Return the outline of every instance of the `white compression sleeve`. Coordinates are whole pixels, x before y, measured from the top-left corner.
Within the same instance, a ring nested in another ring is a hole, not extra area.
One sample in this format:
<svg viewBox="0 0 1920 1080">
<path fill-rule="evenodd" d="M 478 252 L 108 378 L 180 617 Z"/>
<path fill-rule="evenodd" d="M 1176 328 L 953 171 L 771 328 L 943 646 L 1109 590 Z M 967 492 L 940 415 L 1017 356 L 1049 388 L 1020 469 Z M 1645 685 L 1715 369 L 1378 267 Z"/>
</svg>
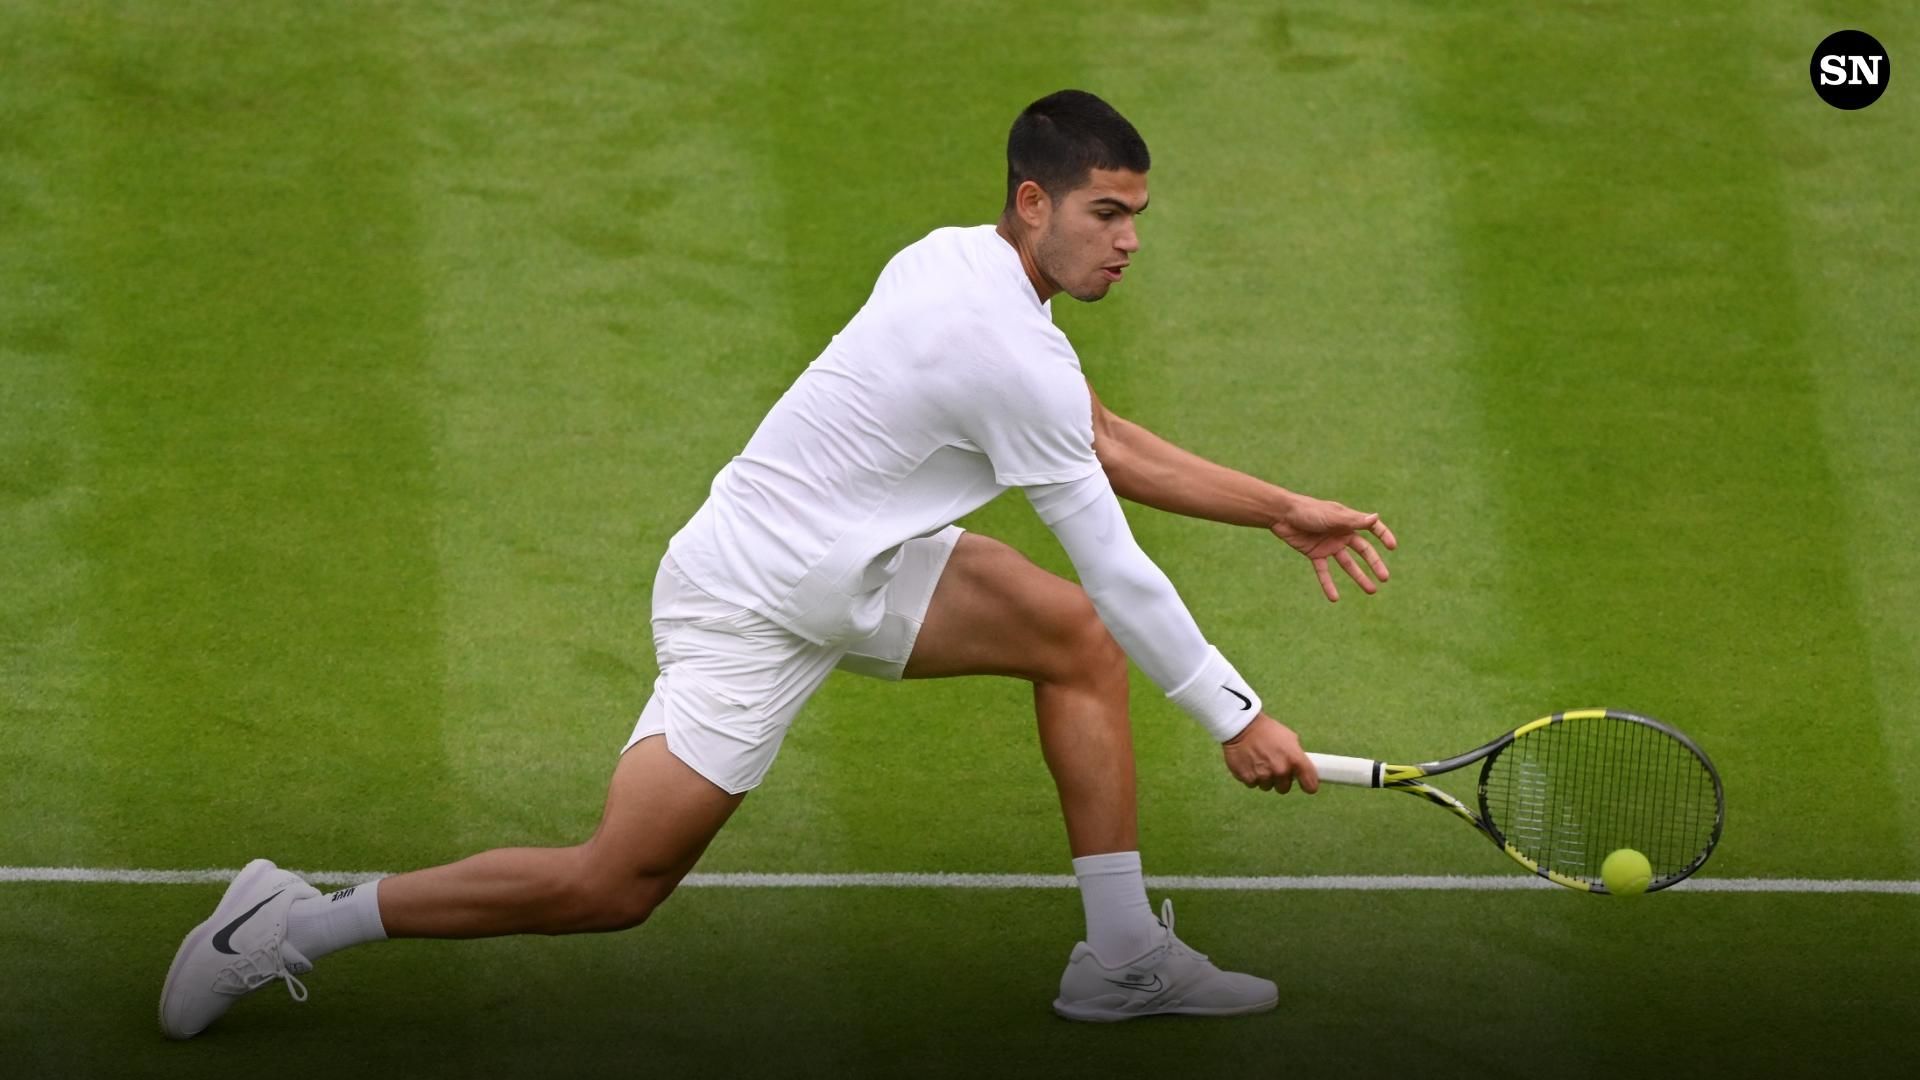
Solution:
<svg viewBox="0 0 1920 1080">
<path fill-rule="evenodd" d="M 1208 643 L 1167 576 L 1139 547 L 1103 471 L 1097 471 L 1076 481 L 1024 488 L 1031 505 L 1060 541 L 1103 622 L 1130 657 L 1179 706 L 1222 742 L 1236 736 L 1261 710 L 1261 700 L 1218 651 Z"/>
</svg>

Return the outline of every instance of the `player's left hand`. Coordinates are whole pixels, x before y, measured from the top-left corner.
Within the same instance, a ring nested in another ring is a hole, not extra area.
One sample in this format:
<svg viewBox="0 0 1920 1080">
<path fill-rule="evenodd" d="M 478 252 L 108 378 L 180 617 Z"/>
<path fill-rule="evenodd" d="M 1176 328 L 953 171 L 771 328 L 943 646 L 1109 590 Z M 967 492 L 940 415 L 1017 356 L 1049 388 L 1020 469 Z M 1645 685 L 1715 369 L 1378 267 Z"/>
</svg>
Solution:
<svg viewBox="0 0 1920 1080">
<path fill-rule="evenodd" d="M 1378 513 L 1363 513 L 1336 502 L 1295 494 L 1282 518 L 1269 526 L 1273 533 L 1311 561 L 1328 602 L 1337 602 L 1339 594 L 1327 565 L 1330 557 L 1370 596 L 1391 576 L 1383 559 L 1361 532 L 1371 532 L 1389 551 L 1398 547 L 1393 533 L 1380 519 Z M 1366 562 L 1372 577 L 1362 572 L 1353 555 L 1357 552 Z"/>
</svg>

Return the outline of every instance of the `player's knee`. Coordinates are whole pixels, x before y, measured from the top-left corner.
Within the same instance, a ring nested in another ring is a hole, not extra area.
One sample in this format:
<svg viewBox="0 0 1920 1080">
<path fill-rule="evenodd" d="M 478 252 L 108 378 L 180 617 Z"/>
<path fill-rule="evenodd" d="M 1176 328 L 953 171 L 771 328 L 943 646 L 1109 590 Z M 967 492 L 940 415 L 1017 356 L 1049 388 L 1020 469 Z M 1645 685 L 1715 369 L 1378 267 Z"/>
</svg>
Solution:
<svg viewBox="0 0 1920 1080">
<path fill-rule="evenodd" d="M 1063 681 L 1088 682 L 1103 686 L 1126 685 L 1128 675 L 1126 654 L 1099 617 L 1090 600 L 1082 594 L 1064 621 L 1063 647 L 1060 653 L 1063 664 L 1059 675 Z"/>
<path fill-rule="evenodd" d="M 1085 658 L 1089 669 L 1103 686 L 1117 685 L 1124 689 L 1128 680 L 1128 659 L 1124 650 L 1103 624 L 1098 624 L 1096 629 L 1088 632 L 1089 640 L 1085 647 Z"/>
<path fill-rule="evenodd" d="M 644 923 L 673 890 L 678 879 L 645 873 L 623 872 L 584 866 L 566 885 L 567 905 L 575 914 L 574 920 L 581 929 L 591 931 L 614 931 L 632 928 Z"/>
<path fill-rule="evenodd" d="M 629 884 L 620 894 L 610 897 L 605 909 L 607 916 L 607 929 L 622 930 L 636 927 L 644 923 L 672 891 L 673 886 L 653 879 L 643 879 Z"/>
</svg>

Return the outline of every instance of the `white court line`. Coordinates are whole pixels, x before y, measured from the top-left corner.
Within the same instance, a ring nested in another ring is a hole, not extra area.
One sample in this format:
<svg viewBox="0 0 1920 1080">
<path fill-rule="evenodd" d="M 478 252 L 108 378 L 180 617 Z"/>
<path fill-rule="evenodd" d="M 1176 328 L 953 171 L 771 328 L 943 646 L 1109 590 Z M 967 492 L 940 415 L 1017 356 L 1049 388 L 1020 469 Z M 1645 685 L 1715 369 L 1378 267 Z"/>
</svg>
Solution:
<svg viewBox="0 0 1920 1080">
<path fill-rule="evenodd" d="M 1295 891 L 1506 891 L 1559 888 L 1543 880 L 1522 874 L 1478 876 L 1347 875 L 1238 877 L 1232 876 L 1149 875 L 1145 881 L 1150 888 L 1168 890 Z M 687 876 L 683 886 L 714 888 L 896 888 L 1061 889 L 1074 887 L 1075 879 L 1068 875 L 921 873 L 789 874 L 772 873 L 706 873 Z M 232 869 L 170 870 L 108 869 L 0 866 L 0 883 L 170 884 L 226 884 L 239 872 Z M 1920 896 L 1920 881 L 1841 879 L 1695 877 L 1672 887 L 1671 892 L 1902 894 Z M 378 872 L 300 871 L 302 877 L 315 884 L 341 885 L 361 883 L 387 876 Z"/>
</svg>

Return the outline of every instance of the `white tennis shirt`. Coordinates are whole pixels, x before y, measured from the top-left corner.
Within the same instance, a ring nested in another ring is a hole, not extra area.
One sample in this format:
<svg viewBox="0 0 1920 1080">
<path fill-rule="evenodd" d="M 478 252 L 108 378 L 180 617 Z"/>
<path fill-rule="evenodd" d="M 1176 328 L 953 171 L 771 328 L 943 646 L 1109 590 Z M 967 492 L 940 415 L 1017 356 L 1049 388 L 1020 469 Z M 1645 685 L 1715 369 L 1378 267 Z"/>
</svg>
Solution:
<svg viewBox="0 0 1920 1080">
<path fill-rule="evenodd" d="M 1164 575 L 1137 549 L 1094 452 L 1091 399 L 1076 353 L 1029 282 L 1015 249 L 990 226 L 938 229 L 898 253 L 884 268 L 866 304 L 775 404 L 741 453 L 717 474 L 705 503 L 670 542 L 670 554 L 692 583 L 719 599 L 754 610 L 803 638 L 822 645 L 856 642 L 877 630 L 902 543 L 936 532 L 1012 487 L 1023 487 L 1066 548 L 1099 612 L 1136 663 L 1222 740 L 1258 713 L 1258 698 L 1205 640 Z"/>
<path fill-rule="evenodd" d="M 882 272 L 868 301 L 772 408 L 742 452 L 718 473 L 705 504 L 671 542 L 671 555 L 694 583 L 714 596 L 760 612 L 803 638 L 822 644 L 858 640 L 878 629 L 896 552 L 903 542 L 938 531 L 1011 487 L 1063 482 L 1096 472 L 1090 399 L 1076 354 L 1033 289 L 1012 246 L 988 226 L 939 229 L 896 255 Z"/>
</svg>

